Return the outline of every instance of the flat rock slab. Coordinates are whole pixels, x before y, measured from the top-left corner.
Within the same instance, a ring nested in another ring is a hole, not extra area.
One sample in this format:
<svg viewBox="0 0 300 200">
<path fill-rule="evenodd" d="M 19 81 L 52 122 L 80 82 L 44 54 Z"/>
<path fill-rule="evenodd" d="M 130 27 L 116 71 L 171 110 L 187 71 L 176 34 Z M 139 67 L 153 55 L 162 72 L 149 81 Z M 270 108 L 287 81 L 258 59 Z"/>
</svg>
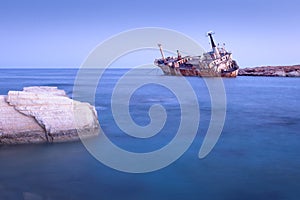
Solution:
<svg viewBox="0 0 300 200">
<path fill-rule="evenodd" d="M 4 96 L 0 96 L 0 143 L 4 143 L 8 144 L 13 143 L 34 143 L 45 142 L 47 141 L 46 136 L 45 130 L 39 125 L 33 117 L 25 115 L 21 113 L 14 109 L 14 107 L 9 105 L 6 101 Z"/>
<path fill-rule="evenodd" d="M 76 140 L 80 137 L 87 137 L 97 135 L 100 126 L 97 117 L 97 113 L 94 107 L 87 103 L 78 102 L 67 97 L 65 92 L 54 87 L 27 87 L 20 91 L 9 91 L 7 96 L 0 96 L 0 144 L 38 143 L 45 142 L 61 142 L 65 141 Z"/>
</svg>

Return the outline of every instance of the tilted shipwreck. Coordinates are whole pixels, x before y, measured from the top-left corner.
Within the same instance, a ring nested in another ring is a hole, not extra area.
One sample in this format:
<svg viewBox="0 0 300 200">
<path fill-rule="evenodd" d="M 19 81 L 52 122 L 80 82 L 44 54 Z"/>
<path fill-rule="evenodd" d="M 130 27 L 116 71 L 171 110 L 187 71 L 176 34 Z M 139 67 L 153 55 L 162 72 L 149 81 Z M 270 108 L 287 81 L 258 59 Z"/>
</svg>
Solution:
<svg viewBox="0 0 300 200">
<path fill-rule="evenodd" d="M 217 47 L 214 41 L 212 36 L 214 32 L 208 32 L 207 35 L 209 37 L 212 49 L 211 51 L 207 52 L 202 55 L 198 56 L 186 56 L 182 57 L 178 49 L 176 57 L 165 57 L 161 44 L 158 44 L 161 54 L 162 58 L 158 59 L 155 59 L 154 64 L 161 68 L 165 75 L 186 76 L 212 77 L 236 77 L 238 74 L 239 67 L 236 61 L 232 59 L 232 54 L 225 49 L 224 45 L 221 47 Z"/>
</svg>

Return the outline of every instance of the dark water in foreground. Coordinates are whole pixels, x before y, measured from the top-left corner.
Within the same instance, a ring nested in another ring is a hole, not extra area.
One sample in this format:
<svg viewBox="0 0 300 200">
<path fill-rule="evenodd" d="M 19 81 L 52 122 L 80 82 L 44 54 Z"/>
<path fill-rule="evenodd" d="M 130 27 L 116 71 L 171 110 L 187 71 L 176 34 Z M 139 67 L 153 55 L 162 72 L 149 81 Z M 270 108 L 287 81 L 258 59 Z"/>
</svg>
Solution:
<svg viewBox="0 0 300 200">
<path fill-rule="evenodd" d="M 130 174 L 117 171 L 102 164 L 90 155 L 81 142 L 58 144 L 25 145 L 17 146 L 0 146 L 0 199 L 124 199 L 226 199 L 230 200 L 247 199 L 300 199 L 300 133 L 300 78 L 239 77 L 235 79 L 223 79 L 226 90 L 227 100 L 227 113 L 225 125 L 221 136 L 217 144 L 209 155 L 204 159 L 198 159 L 198 152 L 207 129 L 210 117 L 210 101 L 204 82 L 199 78 L 188 78 L 198 97 L 201 115 L 200 126 L 197 136 L 189 149 L 179 159 L 169 166 L 154 172 L 143 174 Z M 161 103 L 172 113 L 168 118 L 163 132 L 171 135 L 160 134 L 148 140 L 138 141 L 123 135 L 113 120 L 110 109 L 111 90 L 115 82 L 126 70 L 113 70 L 107 72 L 98 88 L 96 95 L 96 105 L 100 123 L 104 131 L 109 134 L 112 141 L 122 147 L 134 152 L 147 152 L 161 147 L 173 138 L 176 129 L 180 113 L 176 98 L 164 88 L 154 85 L 150 85 L 139 90 L 132 97 L 130 107 L 132 116 L 137 124 L 144 125 L 149 124 L 149 117 L 147 113 L 150 104 Z M 66 91 L 71 96 L 77 70 L 46 69 L 8 70 L 1 69 L 0 74 L 0 94 L 6 94 L 8 90 L 20 90 L 25 86 L 41 85 L 56 86 Z M 166 77 L 175 82 L 177 77 Z M 148 76 L 157 76 L 154 74 L 146 74 Z"/>
</svg>

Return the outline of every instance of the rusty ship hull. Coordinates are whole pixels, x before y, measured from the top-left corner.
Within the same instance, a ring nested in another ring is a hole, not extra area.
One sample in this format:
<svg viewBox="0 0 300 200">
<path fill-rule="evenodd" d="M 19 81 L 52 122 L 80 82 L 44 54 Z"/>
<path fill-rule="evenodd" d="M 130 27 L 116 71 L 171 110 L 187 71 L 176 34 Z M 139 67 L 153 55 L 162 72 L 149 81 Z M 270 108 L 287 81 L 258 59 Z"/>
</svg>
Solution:
<svg viewBox="0 0 300 200">
<path fill-rule="evenodd" d="M 161 53 L 162 58 L 158 59 L 155 59 L 154 64 L 161 68 L 165 75 L 176 76 L 186 76 L 209 77 L 237 77 L 239 68 L 236 61 L 232 59 L 232 53 L 228 52 L 224 47 L 217 47 L 214 42 L 212 35 L 212 32 L 208 32 L 207 35 L 210 39 L 210 42 L 212 47 L 212 51 L 207 52 L 202 55 L 198 56 L 188 56 L 182 57 L 177 49 L 177 57 L 165 57 L 162 48 L 160 44 L 158 45 Z"/>
<path fill-rule="evenodd" d="M 230 78 L 235 77 L 238 75 L 238 71 L 239 69 L 237 68 L 231 71 L 215 72 L 217 71 L 201 69 L 194 68 L 188 69 L 190 68 L 173 68 L 166 65 L 167 66 L 159 66 L 162 70 L 164 74 L 164 75 L 175 76 L 187 76 L 206 77 L 226 77 Z"/>
</svg>

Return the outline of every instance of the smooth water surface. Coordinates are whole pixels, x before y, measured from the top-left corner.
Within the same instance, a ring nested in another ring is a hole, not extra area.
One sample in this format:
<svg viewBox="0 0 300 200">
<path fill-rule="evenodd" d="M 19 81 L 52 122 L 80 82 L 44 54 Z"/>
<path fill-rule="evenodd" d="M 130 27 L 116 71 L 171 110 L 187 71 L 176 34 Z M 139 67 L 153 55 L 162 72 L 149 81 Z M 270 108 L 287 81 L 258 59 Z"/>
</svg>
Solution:
<svg viewBox="0 0 300 200">
<path fill-rule="evenodd" d="M 179 159 L 169 166 L 154 172 L 142 174 L 130 174 L 117 171 L 104 165 L 91 156 L 80 141 L 71 143 L 6 146 L 0 146 L 0 199 L 56 199 L 211 199 L 237 199 L 300 199 L 300 133 L 300 78 L 238 77 L 234 79 L 223 79 L 227 97 L 227 110 L 226 121 L 220 139 L 210 154 L 202 160 L 197 157 L 209 124 L 211 103 L 205 83 L 201 78 L 187 77 L 192 86 L 197 96 L 200 107 L 200 125 L 197 136 L 190 148 Z M 105 132 L 114 143 L 127 150 L 135 152 L 147 152 L 161 148 L 172 140 L 177 130 L 180 117 L 180 107 L 175 95 L 162 86 L 152 84 L 144 86 L 135 92 L 131 99 L 130 110 L 133 120 L 140 125 L 147 125 L 150 121 L 148 114 L 149 107 L 153 104 L 161 104 L 167 109 L 168 117 L 165 126 L 161 133 L 151 138 L 142 140 L 124 135 L 113 120 L 110 103 L 112 90 L 116 82 L 127 70 L 107 70 L 98 86 L 95 100 L 101 126 Z M 5 94 L 10 90 L 20 90 L 24 87 L 38 85 L 55 86 L 66 91 L 68 95 L 72 96 L 73 85 L 77 73 L 76 69 L 0 69 L 0 94 Z M 162 76 L 155 73 L 144 73 L 144 76 Z M 176 77 L 164 77 L 176 83 Z"/>
</svg>

